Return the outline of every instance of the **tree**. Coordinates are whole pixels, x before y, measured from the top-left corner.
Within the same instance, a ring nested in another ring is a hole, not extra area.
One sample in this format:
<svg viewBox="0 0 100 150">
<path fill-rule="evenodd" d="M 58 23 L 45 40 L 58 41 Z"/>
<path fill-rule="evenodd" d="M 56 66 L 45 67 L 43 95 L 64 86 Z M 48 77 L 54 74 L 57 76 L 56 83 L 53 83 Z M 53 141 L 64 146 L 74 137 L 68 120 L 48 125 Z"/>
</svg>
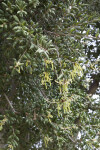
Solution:
<svg viewBox="0 0 100 150">
<path fill-rule="evenodd" d="M 87 40 L 91 40 L 89 36 L 96 32 L 95 36 L 92 37 L 97 39 L 99 35 L 99 31 L 91 28 L 91 26 L 96 25 L 98 18 L 98 13 L 92 14 L 88 9 L 88 5 L 80 0 L 64 0 L 60 1 L 56 0 L 17 0 L 13 1 L 5 0 L 0 2 L 0 31 L 1 35 L 0 44 L 0 69 L 0 92 L 1 90 L 0 99 L 1 106 L 0 109 L 1 114 L 0 129 L 3 134 L 2 138 L 4 143 L 1 148 L 5 146 L 6 149 L 19 150 L 39 149 L 54 150 L 59 149 L 72 150 L 81 148 L 84 149 L 98 149 L 99 145 L 98 138 L 99 134 L 98 130 L 99 126 L 99 122 L 98 118 L 99 112 L 98 101 L 96 104 L 94 99 L 88 94 L 93 94 L 97 88 L 98 83 L 94 91 L 90 92 L 86 87 L 88 84 L 85 77 L 91 73 L 91 61 L 86 61 L 85 49 Z M 88 64 L 88 70 L 83 68 Z M 82 136 L 78 139 L 79 132 Z M 98 65 L 94 64 L 92 68 Z"/>
</svg>

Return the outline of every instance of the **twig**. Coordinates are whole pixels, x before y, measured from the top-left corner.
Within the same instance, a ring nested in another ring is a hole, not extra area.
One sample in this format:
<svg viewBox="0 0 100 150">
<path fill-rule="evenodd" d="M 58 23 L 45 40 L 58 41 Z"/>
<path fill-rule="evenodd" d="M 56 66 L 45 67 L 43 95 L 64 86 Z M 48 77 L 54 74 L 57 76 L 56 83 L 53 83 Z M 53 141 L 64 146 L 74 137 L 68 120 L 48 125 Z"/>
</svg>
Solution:
<svg viewBox="0 0 100 150">
<path fill-rule="evenodd" d="M 78 140 L 75 140 L 71 137 L 68 135 L 69 139 L 74 143 L 78 142 L 76 141 Z"/>
<path fill-rule="evenodd" d="M 16 112 L 9 99 L 5 93 L 4 95 L 7 101 L 10 106 L 11 110 L 12 108 L 13 113 L 17 113 Z"/>
</svg>

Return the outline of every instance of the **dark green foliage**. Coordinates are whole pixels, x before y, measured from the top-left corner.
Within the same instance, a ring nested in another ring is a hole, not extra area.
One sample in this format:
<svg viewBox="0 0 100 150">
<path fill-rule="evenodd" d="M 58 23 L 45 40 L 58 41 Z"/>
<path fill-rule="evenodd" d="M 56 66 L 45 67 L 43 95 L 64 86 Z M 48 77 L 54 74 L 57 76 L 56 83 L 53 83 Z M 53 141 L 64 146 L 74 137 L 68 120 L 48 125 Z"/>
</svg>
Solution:
<svg viewBox="0 0 100 150">
<path fill-rule="evenodd" d="M 2 116 L 6 119 L 5 124 L 3 118 L 0 125 L 2 128 L 3 126 L 5 143 L 7 143 L 6 149 L 11 150 L 30 150 L 34 149 L 47 150 L 72 150 L 81 148 L 86 150 L 97 149 L 99 146 L 98 137 L 99 133 L 98 129 L 99 125 L 98 115 L 99 111 L 98 105 L 93 98 L 87 94 L 87 88 L 86 75 L 91 72 L 91 66 L 86 60 L 85 49 L 87 40 L 90 40 L 89 35 L 93 35 L 97 39 L 99 35 L 99 30 L 97 30 L 95 35 L 91 34 L 96 30 L 91 28 L 91 25 L 95 26 L 98 21 L 95 20 L 99 18 L 97 14 L 91 14 L 91 11 L 87 11 L 89 7 L 80 0 L 27 0 L 5 0 L 0 3 L 0 33 L 1 35 L 0 42 L 0 101 L 2 110 L 1 112 Z M 83 67 L 89 65 L 89 68 L 84 71 Z M 80 139 L 77 139 L 79 133 L 81 133 Z M 82 59 L 84 56 L 84 62 Z"/>
</svg>

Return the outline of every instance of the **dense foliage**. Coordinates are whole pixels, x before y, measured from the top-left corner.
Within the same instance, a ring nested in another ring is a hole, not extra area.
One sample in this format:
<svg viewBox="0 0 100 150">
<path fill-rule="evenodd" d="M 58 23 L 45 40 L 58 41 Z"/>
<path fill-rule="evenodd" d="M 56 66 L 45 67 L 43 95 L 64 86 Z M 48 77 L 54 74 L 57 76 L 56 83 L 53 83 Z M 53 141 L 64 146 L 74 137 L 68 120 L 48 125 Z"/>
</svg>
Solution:
<svg viewBox="0 0 100 150">
<path fill-rule="evenodd" d="M 5 149 L 12 150 L 30 150 L 34 149 L 45 150 L 73 150 L 81 148 L 85 150 L 98 149 L 99 145 L 98 137 L 100 133 L 99 128 L 99 116 L 98 101 L 95 101 L 87 92 L 89 85 L 85 77 L 91 73 L 90 69 L 99 71 L 99 63 L 98 59 L 92 64 L 87 59 L 88 55 L 85 54 L 86 49 L 88 49 L 87 42 L 91 40 L 90 37 L 91 34 L 92 39 L 99 38 L 99 30 L 94 29 L 99 18 L 99 16 L 96 12 L 92 13 L 89 6 L 81 0 L 8 0 L 4 0 L 0 2 L 0 31 L 1 35 L 0 42 L 0 102 L 0 110 L 1 115 L 0 118 L 0 129 L 3 134 L 3 140 Z M 88 65 L 88 69 L 84 67 Z"/>
</svg>

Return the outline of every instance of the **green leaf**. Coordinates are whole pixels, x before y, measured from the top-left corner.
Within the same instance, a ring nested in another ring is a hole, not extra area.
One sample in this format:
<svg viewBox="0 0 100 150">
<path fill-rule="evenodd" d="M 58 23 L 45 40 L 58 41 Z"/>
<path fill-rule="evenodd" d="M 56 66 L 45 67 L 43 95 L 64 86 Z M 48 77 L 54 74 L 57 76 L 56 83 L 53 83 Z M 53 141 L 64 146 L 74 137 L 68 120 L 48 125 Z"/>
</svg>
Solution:
<svg viewBox="0 0 100 150">
<path fill-rule="evenodd" d="M 15 15 L 13 15 L 13 17 L 15 20 L 15 21 L 19 22 L 19 18 Z"/>
</svg>

